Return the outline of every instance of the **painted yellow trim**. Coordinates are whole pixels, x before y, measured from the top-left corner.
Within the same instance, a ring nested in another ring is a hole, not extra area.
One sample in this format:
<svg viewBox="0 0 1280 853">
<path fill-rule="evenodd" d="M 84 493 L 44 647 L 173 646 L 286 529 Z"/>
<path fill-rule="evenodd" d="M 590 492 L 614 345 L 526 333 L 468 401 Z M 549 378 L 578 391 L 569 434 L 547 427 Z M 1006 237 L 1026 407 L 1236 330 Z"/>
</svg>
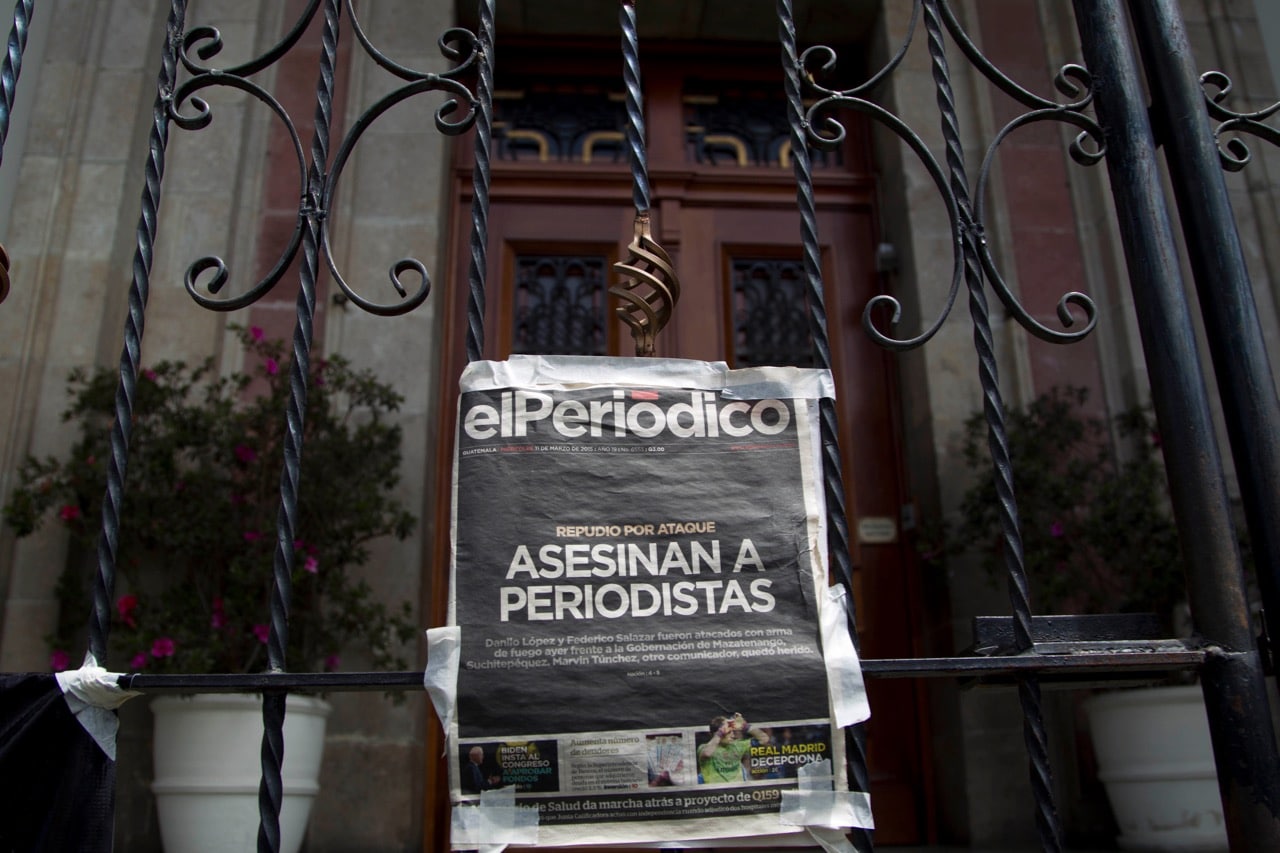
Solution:
<svg viewBox="0 0 1280 853">
<path fill-rule="evenodd" d="M 625 137 L 621 132 L 615 131 L 595 131 L 588 134 L 584 139 L 582 147 L 582 162 L 591 162 L 594 147 L 597 142 L 606 141 L 622 141 Z"/>
<path fill-rule="evenodd" d="M 538 158 L 540 162 L 549 162 L 549 145 L 547 140 L 544 135 L 540 131 L 530 130 L 518 130 L 513 130 L 507 131 L 506 135 L 508 139 L 513 139 L 532 140 L 536 142 L 539 154 Z"/>
</svg>

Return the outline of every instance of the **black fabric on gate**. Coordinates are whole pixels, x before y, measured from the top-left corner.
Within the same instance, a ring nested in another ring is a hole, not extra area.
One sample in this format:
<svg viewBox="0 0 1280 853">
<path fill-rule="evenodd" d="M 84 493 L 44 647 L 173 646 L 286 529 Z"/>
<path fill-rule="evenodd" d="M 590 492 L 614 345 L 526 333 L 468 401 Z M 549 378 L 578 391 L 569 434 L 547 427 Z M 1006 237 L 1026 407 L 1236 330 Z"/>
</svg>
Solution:
<svg viewBox="0 0 1280 853">
<path fill-rule="evenodd" d="M 0 853 L 27 853 L 31 851 L 77 851 L 87 853 L 111 851 L 114 802 L 115 762 L 109 759 L 73 716 L 53 674 L 0 674 Z"/>
</svg>

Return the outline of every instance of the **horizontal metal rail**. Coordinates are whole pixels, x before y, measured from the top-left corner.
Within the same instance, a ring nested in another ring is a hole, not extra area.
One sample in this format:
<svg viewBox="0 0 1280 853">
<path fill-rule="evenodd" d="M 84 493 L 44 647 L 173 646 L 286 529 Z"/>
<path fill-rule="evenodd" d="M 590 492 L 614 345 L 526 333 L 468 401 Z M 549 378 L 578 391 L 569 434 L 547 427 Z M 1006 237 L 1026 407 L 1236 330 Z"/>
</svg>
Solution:
<svg viewBox="0 0 1280 853">
<path fill-rule="evenodd" d="M 1098 650 L 1085 643 L 1071 650 L 1057 649 L 1050 654 L 1033 650 L 1015 655 L 867 659 L 862 661 L 863 675 L 875 678 L 930 678 L 1042 673 L 1059 677 L 1074 676 L 1091 679 L 1110 673 L 1159 672 L 1196 669 L 1203 664 L 1207 652 L 1173 643 L 1155 644 L 1141 640 L 1132 651 Z M 390 671 L 386 672 L 212 674 L 124 674 L 118 679 L 122 688 L 144 692 L 193 692 L 208 693 L 285 691 L 307 693 L 405 690 L 424 686 L 422 671 Z"/>
</svg>

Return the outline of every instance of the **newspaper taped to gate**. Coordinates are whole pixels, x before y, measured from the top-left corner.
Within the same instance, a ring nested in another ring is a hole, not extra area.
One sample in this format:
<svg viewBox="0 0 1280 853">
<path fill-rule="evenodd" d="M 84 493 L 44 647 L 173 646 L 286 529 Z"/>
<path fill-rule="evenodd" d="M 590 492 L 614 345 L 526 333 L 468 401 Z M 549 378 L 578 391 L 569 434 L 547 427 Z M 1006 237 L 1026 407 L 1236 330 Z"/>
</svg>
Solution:
<svg viewBox="0 0 1280 853">
<path fill-rule="evenodd" d="M 454 477 L 450 623 L 459 627 L 461 650 L 454 719 L 449 732 L 450 789 L 455 807 L 479 806 L 485 792 L 514 786 L 516 806 L 537 808 L 537 845 L 703 841 L 750 836 L 779 839 L 805 831 L 779 819 L 785 791 L 795 791 L 799 769 L 827 758 L 836 769 L 834 791 L 848 791 L 842 731 L 834 726 L 819 624 L 828 600 L 817 414 L 819 398 L 833 395 L 828 372 L 787 368 L 728 369 L 724 364 L 680 360 L 517 356 L 506 362 L 473 362 L 462 377 Z"/>
</svg>

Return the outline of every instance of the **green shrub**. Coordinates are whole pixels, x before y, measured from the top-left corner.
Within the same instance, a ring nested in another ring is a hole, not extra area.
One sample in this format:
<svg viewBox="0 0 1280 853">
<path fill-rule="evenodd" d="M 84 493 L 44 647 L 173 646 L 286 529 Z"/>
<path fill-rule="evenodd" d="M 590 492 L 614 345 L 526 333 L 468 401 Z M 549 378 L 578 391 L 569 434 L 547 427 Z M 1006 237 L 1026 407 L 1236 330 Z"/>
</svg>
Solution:
<svg viewBox="0 0 1280 853">
<path fill-rule="evenodd" d="M 1134 408 L 1115 419 L 1116 435 L 1133 450 L 1123 462 L 1117 457 L 1106 422 L 1081 414 L 1086 391 L 1069 387 L 1044 394 L 1025 407 L 1007 410 L 1006 419 L 1026 565 L 1035 610 L 1046 613 L 1155 612 L 1167 618 L 1185 594 L 1177 531 L 1169 513 L 1165 472 L 1159 456 L 1159 435 L 1147 410 Z M 996 490 L 987 449 L 987 422 L 979 412 L 966 423 L 964 458 L 969 468 L 985 476 L 966 492 L 960 506 L 960 522 L 951 539 L 953 550 L 976 550 L 992 579 L 1005 578 L 1004 548 Z"/>
<path fill-rule="evenodd" d="M 117 669 L 201 673 L 265 669 L 267 628 L 289 381 L 282 342 L 264 340 L 260 329 L 239 329 L 250 371 L 218 377 L 210 360 L 192 368 L 182 362 L 162 362 L 140 372 L 121 522 L 111 645 Z M 368 561 L 370 541 L 383 536 L 408 537 L 415 521 L 393 494 L 399 476 L 401 431 L 386 418 L 402 401 L 393 389 L 338 357 L 311 364 L 306 410 L 289 626 L 288 667 L 295 672 L 337 668 L 343 647 L 358 646 L 376 667 L 405 667 L 401 651 L 416 632 L 407 602 L 393 612 L 374 599 L 371 588 L 349 572 Z M 116 380 L 115 371 L 73 371 L 69 381 L 70 404 L 63 417 L 79 426 L 80 437 L 65 460 L 27 458 L 3 513 L 19 537 L 29 534 L 54 515 L 90 553 L 95 553 L 105 491 Z M 59 581 L 60 625 L 51 640 L 55 669 L 67 666 L 73 648 L 83 648 L 93 570 L 83 560 L 70 560 Z"/>
</svg>

